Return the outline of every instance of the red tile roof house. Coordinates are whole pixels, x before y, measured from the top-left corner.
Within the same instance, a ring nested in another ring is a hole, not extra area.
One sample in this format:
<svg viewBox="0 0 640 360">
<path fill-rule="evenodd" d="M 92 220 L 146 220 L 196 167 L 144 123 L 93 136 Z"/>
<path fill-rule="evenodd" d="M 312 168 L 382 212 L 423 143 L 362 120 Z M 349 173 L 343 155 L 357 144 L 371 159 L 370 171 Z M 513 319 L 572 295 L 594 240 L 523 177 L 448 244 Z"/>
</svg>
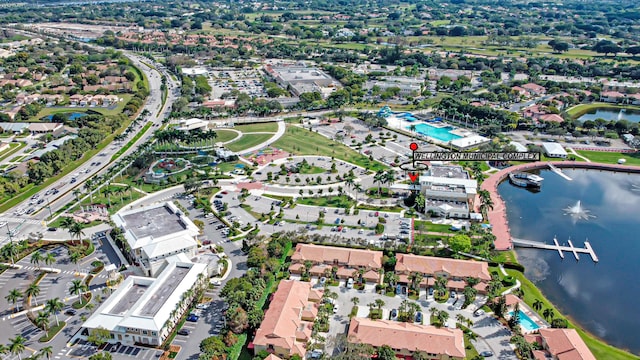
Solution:
<svg viewBox="0 0 640 360">
<path fill-rule="evenodd" d="M 536 341 L 540 340 L 545 353 L 548 353 L 551 359 L 558 360 L 595 360 L 595 358 L 575 329 L 539 329 L 539 336 Z"/>
<path fill-rule="evenodd" d="M 512 91 L 522 98 L 528 97 L 529 96 L 529 92 L 528 90 L 518 86 L 513 86 L 511 89 Z"/>
<path fill-rule="evenodd" d="M 542 95 L 546 94 L 546 88 L 543 87 L 534 83 L 528 83 L 521 86 L 528 91 L 533 95 Z"/>
<path fill-rule="evenodd" d="M 363 277 L 365 281 L 378 284 L 381 278 L 380 271 L 382 268 L 382 261 L 383 253 L 379 251 L 336 247 L 299 243 L 296 247 L 295 251 L 291 258 L 292 265 L 289 267 L 290 273 L 299 274 L 304 271 L 305 262 L 310 261 L 313 265 L 310 271 L 311 275 L 316 276 L 327 276 L 331 271 L 333 266 L 338 267 L 337 276 L 344 279 L 352 277 L 361 269 L 365 270 Z"/>
<path fill-rule="evenodd" d="M 474 287 L 480 292 L 486 291 L 486 283 L 492 279 L 488 267 L 488 263 L 479 261 L 462 260 L 434 257 L 411 255 L 413 254 L 397 254 L 396 257 L 395 273 L 399 276 L 399 281 L 405 283 L 409 283 L 409 275 L 414 272 L 420 273 L 425 277 L 420 285 L 425 286 L 434 284 L 434 278 L 441 276 L 448 280 L 447 288 L 456 289 L 463 289 L 466 285 L 466 278 L 477 278 L 481 282 Z"/>
<path fill-rule="evenodd" d="M 306 352 L 306 345 L 311 337 L 313 322 L 317 315 L 323 293 L 323 289 L 313 289 L 310 283 L 291 280 L 282 280 L 274 294 L 268 308 L 265 312 L 264 319 L 257 330 L 252 344 L 255 353 L 265 350 L 282 358 L 288 358 L 294 355 L 300 355 L 304 360 Z"/>
<path fill-rule="evenodd" d="M 395 351 L 397 356 L 407 358 L 417 351 L 428 354 L 428 359 L 449 360 L 457 359 L 461 360 L 465 358 L 465 353 L 463 333 L 460 329 L 437 328 L 433 326 L 385 320 L 373 320 L 365 318 L 352 318 L 349 327 L 347 342 L 358 344 L 367 344 L 377 348 L 383 345 L 388 345 Z"/>
<path fill-rule="evenodd" d="M 607 92 L 602 92 L 600 95 L 600 101 L 608 102 L 613 103 L 624 102 L 626 96 L 622 93 L 615 91 L 605 91 Z"/>
<path fill-rule="evenodd" d="M 84 96 L 80 94 L 75 94 L 69 97 L 70 105 L 74 106 L 79 104 L 82 99 L 83 101 Z"/>
</svg>

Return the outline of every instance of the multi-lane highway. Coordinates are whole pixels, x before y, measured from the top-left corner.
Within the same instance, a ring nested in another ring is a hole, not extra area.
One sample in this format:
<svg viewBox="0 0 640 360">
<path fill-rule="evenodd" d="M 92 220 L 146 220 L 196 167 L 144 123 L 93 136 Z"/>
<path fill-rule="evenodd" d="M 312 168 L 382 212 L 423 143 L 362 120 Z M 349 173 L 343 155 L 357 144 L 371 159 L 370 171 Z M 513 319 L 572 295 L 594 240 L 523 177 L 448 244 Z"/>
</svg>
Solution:
<svg viewBox="0 0 640 360">
<path fill-rule="evenodd" d="M 44 220 L 68 203 L 75 200 L 74 189 L 83 190 L 85 181 L 97 175 L 104 173 L 118 161 L 111 162 L 113 155 L 139 132 L 149 120 L 154 124 L 119 158 L 121 158 L 134 151 L 151 137 L 169 112 L 176 97 L 175 89 L 179 87 L 179 83 L 173 79 L 168 71 L 161 65 L 131 52 L 125 52 L 126 56 L 145 74 L 149 82 L 150 95 L 145 103 L 143 110 L 147 110 L 148 115 L 139 121 L 137 126 L 120 145 L 110 144 L 103 151 L 89 159 L 81 166 L 51 185 L 37 193 L 37 195 L 20 203 L 11 209 L 0 215 L 0 224 L 2 228 L 0 232 L 0 246 L 8 240 L 10 232 L 12 238 L 17 239 L 26 238 L 30 232 L 39 232 L 46 233 L 47 229 Z M 167 98 L 163 107 L 161 86 L 163 75 L 167 81 Z"/>
</svg>

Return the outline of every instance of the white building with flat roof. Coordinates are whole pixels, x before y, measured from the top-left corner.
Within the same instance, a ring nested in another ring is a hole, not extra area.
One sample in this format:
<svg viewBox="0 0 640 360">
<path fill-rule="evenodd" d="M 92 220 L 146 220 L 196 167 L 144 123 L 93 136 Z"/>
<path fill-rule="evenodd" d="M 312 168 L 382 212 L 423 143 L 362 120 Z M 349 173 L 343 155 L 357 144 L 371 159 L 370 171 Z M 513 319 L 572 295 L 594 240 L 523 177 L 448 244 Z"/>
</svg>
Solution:
<svg viewBox="0 0 640 360">
<path fill-rule="evenodd" d="M 153 346 L 160 346 L 165 340 L 175 325 L 188 309 L 196 294 L 195 288 L 207 286 L 206 264 L 186 262 L 173 262 L 156 278 L 133 276 L 128 277 L 118 288 L 84 323 L 81 335 L 86 338 L 90 333 L 92 329 L 103 328 L 110 332 L 109 343 L 119 343 L 125 345 L 143 344 Z"/>
<path fill-rule="evenodd" d="M 166 259 L 171 256 L 183 253 L 189 258 L 194 258 L 198 245 L 197 240 L 200 230 L 192 221 L 180 211 L 172 201 L 131 210 L 118 212 L 111 217 L 116 226 L 122 229 L 131 255 L 137 265 L 149 276 L 157 276 L 170 262 Z"/>
<path fill-rule="evenodd" d="M 425 200 L 425 212 L 431 211 L 443 217 L 470 218 L 470 208 L 469 203 L 473 201 L 477 193 L 477 181 L 470 178 L 469 174 L 461 166 L 455 165 L 432 165 L 427 171 L 424 176 L 419 176 L 420 191 L 424 194 Z"/>
<path fill-rule="evenodd" d="M 541 144 L 543 145 L 542 146 L 546 156 L 554 158 L 565 158 L 569 155 L 568 154 L 562 146 L 558 143 L 549 142 L 545 142 Z"/>
<path fill-rule="evenodd" d="M 476 148 L 481 145 L 487 143 L 491 141 L 490 139 L 479 135 L 473 135 L 469 136 L 463 137 L 456 139 L 452 140 L 448 143 L 457 150 L 466 150 Z"/>
<path fill-rule="evenodd" d="M 206 130 L 208 123 L 208 122 L 201 119 L 195 118 L 191 118 L 189 119 L 184 119 L 179 121 L 176 130 L 185 131 L 189 131 L 193 130 L 198 129 Z"/>
</svg>

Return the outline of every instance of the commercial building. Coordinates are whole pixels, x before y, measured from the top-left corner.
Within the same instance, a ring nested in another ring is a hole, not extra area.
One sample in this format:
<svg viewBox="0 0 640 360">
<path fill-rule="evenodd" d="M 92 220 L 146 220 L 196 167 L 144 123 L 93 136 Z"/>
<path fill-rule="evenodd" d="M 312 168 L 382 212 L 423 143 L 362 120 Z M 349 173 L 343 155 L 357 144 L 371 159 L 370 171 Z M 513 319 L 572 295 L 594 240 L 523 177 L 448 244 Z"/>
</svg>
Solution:
<svg viewBox="0 0 640 360">
<path fill-rule="evenodd" d="M 311 244 L 298 243 L 296 247 L 295 251 L 291 258 L 292 265 L 289 267 L 289 271 L 294 274 L 299 274 L 303 272 L 305 268 L 305 262 L 309 261 L 313 264 L 309 272 L 313 276 L 327 276 L 335 271 L 336 277 L 345 279 L 352 277 L 361 269 L 365 271 L 362 277 L 367 282 L 376 283 L 380 283 L 380 274 L 379 270 L 382 269 L 382 261 L 383 253 L 379 251 L 326 246 Z"/>
<path fill-rule="evenodd" d="M 202 129 L 203 131 L 207 129 L 208 122 L 205 121 L 201 119 L 195 118 L 191 118 L 189 119 L 184 119 L 179 121 L 178 123 L 178 127 L 176 127 L 176 130 L 185 131 L 190 131 L 198 129 Z"/>
<path fill-rule="evenodd" d="M 438 360 L 461 360 L 465 358 L 465 353 L 463 332 L 459 329 L 437 328 L 433 326 L 385 320 L 373 320 L 365 318 L 352 318 L 349 327 L 347 342 L 358 344 L 367 344 L 377 348 L 383 345 L 387 345 L 391 347 L 398 357 L 407 358 L 419 351 L 429 359 Z"/>
<path fill-rule="evenodd" d="M 157 276 L 171 261 L 168 257 L 183 254 L 187 260 L 196 256 L 197 245 L 197 237 L 200 231 L 196 225 L 176 207 L 173 201 L 126 211 L 121 211 L 111 217 L 116 226 L 122 229 L 129 249 L 129 254 L 134 262 L 138 266 L 149 276 Z"/>
<path fill-rule="evenodd" d="M 424 194 L 425 200 L 425 212 L 431 212 L 443 217 L 470 218 L 470 208 L 469 203 L 475 199 L 477 192 L 477 181 L 470 178 L 469 174 L 461 166 L 453 165 L 432 165 L 427 171 L 424 176 L 419 176 L 420 191 Z"/>
<path fill-rule="evenodd" d="M 306 352 L 306 345 L 311 337 L 313 322 L 317 316 L 323 292 L 321 289 L 313 289 L 310 283 L 291 280 L 282 280 L 274 294 L 260 326 L 257 330 L 252 344 L 255 353 L 265 350 L 282 358 L 288 358 L 294 355 L 298 355 L 304 359 Z"/>
<path fill-rule="evenodd" d="M 480 135 L 471 135 L 451 140 L 448 144 L 452 147 L 460 151 L 468 150 L 471 149 L 476 148 L 483 144 L 487 143 L 491 141 L 491 139 L 484 137 Z"/>
<path fill-rule="evenodd" d="M 296 97 L 303 93 L 319 92 L 325 98 L 329 96 L 335 90 L 340 87 L 340 83 L 320 69 L 313 67 L 307 67 L 303 64 L 279 65 L 271 65 L 269 64 L 264 67 L 266 73 L 273 77 L 276 82 L 285 89 L 289 89 Z"/>
<path fill-rule="evenodd" d="M 410 283 L 410 275 L 413 273 L 419 273 L 423 275 L 423 280 L 419 285 L 424 287 L 433 286 L 436 278 L 441 277 L 447 279 L 447 288 L 455 290 L 462 290 L 467 285 L 466 278 L 475 278 L 479 280 L 478 284 L 473 287 L 480 292 L 484 292 L 488 283 L 491 279 L 487 262 L 467 260 L 463 260 L 407 254 L 396 254 L 396 260 L 395 271 L 399 278 L 399 282 L 404 283 Z"/>
<path fill-rule="evenodd" d="M 551 142 L 543 142 L 542 145 L 545 155 L 552 158 L 565 158 L 569 155 L 567 153 L 561 145 L 557 143 Z"/>
<path fill-rule="evenodd" d="M 103 304 L 99 307 L 83 325 L 82 336 L 87 337 L 93 329 L 104 328 L 110 332 L 109 343 L 119 343 L 126 345 L 142 344 L 153 346 L 161 345 L 188 308 L 197 292 L 192 289 L 207 286 L 206 265 L 188 262 L 172 262 L 162 273 L 158 278 L 131 276 L 125 279 L 115 292 L 105 300 Z"/>
</svg>

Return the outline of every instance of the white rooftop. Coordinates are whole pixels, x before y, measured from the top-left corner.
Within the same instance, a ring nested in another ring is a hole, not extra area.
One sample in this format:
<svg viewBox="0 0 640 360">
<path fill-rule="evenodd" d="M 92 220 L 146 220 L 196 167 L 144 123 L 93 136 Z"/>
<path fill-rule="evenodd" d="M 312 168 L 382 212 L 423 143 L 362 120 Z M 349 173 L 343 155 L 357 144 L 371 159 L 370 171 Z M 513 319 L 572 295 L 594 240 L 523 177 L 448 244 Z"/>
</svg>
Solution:
<svg viewBox="0 0 640 360">
<path fill-rule="evenodd" d="M 487 138 L 479 135 L 474 135 L 466 137 L 465 137 L 453 140 L 450 141 L 451 145 L 456 147 L 459 148 L 468 148 L 472 146 L 479 145 L 490 141 L 491 140 Z"/>
<path fill-rule="evenodd" d="M 182 295 L 196 284 L 199 275 L 206 271 L 207 264 L 176 262 L 171 262 L 158 278 L 152 278 L 133 276 L 128 277 L 119 287 L 93 314 L 82 326 L 89 329 L 102 327 L 110 331 L 125 332 L 127 327 L 153 331 L 161 331 L 173 311 L 181 301 Z"/>
<path fill-rule="evenodd" d="M 544 150 L 548 155 L 561 156 L 565 156 L 569 155 L 567 153 L 562 146 L 558 143 L 544 142 L 542 146 Z"/>
</svg>

